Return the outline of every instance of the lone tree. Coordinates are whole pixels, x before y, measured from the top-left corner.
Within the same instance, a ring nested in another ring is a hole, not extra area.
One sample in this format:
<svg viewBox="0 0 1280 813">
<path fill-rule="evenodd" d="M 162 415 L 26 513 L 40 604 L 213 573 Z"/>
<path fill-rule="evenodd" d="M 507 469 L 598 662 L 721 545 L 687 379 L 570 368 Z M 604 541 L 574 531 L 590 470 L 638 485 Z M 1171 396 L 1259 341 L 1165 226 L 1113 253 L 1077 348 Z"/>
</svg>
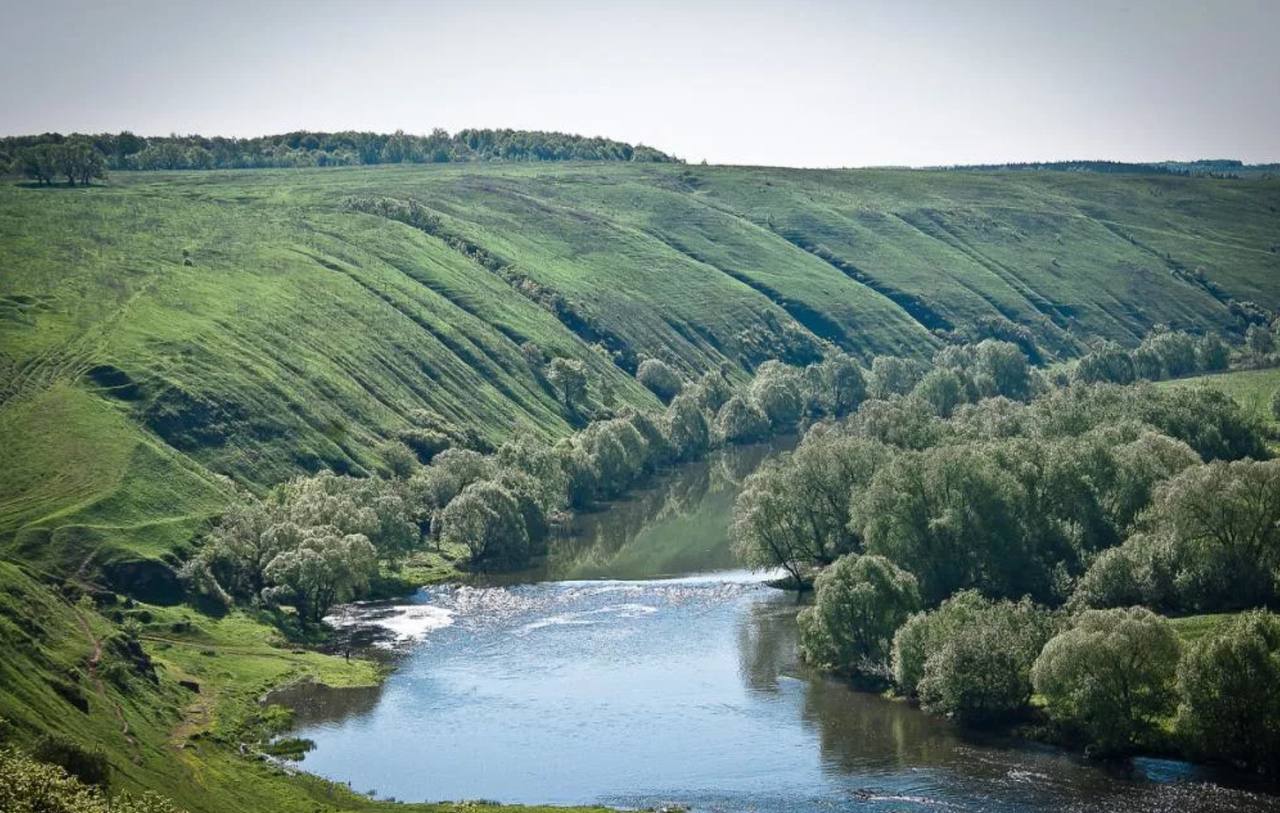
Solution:
<svg viewBox="0 0 1280 813">
<path fill-rule="evenodd" d="M 548 367 L 548 379 L 552 385 L 559 389 L 567 409 L 576 415 L 580 406 L 586 402 L 588 384 L 585 365 L 580 361 L 563 357 L 555 357 Z"/>
</svg>

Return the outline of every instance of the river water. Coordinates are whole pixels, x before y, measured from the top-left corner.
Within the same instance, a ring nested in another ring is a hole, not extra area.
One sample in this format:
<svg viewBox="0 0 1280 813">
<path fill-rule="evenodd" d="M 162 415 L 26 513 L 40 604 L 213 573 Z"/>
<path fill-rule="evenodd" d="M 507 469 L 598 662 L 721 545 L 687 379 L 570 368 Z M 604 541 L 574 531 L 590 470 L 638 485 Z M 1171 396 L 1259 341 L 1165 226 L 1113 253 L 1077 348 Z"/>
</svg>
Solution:
<svg viewBox="0 0 1280 813">
<path fill-rule="evenodd" d="M 1275 811 L 1280 801 L 1229 777 L 1173 761 L 1143 759 L 1122 767 L 1100 767 L 1053 748 L 974 734 L 896 701 L 853 691 L 841 683 L 809 672 L 796 662 L 795 598 L 763 585 L 763 576 L 732 569 L 725 528 L 741 480 L 772 448 L 755 447 L 727 452 L 668 476 L 658 487 L 603 512 L 579 518 L 573 535 L 557 541 L 551 559 L 536 572 L 499 583 L 424 588 L 405 604 L 353 608 L 336 622 L 381 631 L 380 645 L 396 652 L 397 669 L 376 689 L 335 691 L 313 686 L 294 689 L 277 698 L 298 710 L 298 735 L 316 742 L 301 768 L 386 798 L 414 801 L 484 799 L 510 802 L 654 807 L 671 803 L 708 811 Z"/>
</svg>

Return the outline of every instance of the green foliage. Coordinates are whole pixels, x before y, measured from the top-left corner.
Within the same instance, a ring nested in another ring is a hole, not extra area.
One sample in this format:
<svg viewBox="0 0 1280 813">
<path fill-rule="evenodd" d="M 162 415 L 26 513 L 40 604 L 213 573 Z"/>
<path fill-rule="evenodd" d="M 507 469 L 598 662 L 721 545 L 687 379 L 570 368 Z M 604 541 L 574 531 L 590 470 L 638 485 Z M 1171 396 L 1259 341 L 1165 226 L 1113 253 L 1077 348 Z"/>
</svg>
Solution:
<svg viewBox="0 0 1280 813">
<path fill-rule="evenodd" d="M 1266 459 L 1268 455 L 1263 427 L 1255 416 L 1248 414 L 1229 396 L 1217 390 L 1203 387 L 1154 387 L 1150 385 L 1127 387 L 1105 385 L 1085 386 L 1075 385 L 1053 390 L 1033 403 L 1030 417 L 1041 434 L 1050 437 L 1077 435 L 1096 427 L 1128 421 L 1145 423 L 1167 436 L 1183 441 L 1206 460 Z"/>
<path fill-rule="evenodd" d="M 923 376 L 912 391 L 912 396 L 926 403 L 935 415 L 944 418 L 950 417 L 953 411 L 966 400 L 965 383 L 957 372 L 945 367 L 936 367 Z"/>
<path fill-rule="evenodd" d="M 1153 196 L 1129 177 L 884 171 L 830 172 L 699 167 L 695 186 L 675 167 L 636 164 L 405 166 L 407 140 L 393 134 L 329 151 L 317 133 L 269 138 L 245 165 L 294 162 L 293 150 L 366 160 L 402 159 L 398 167 L 207 174 L 118 172 L 91 194 L 56 194 L 12 184 L 0 188 L 0 342 L 11 370 L 0 415 L 0 445 L 11 452 L 0 492 L 27 495 L 0 510 L 0 534 L 41 534 L 41 564 L 77 567 L 92 547 L 105 551 L 95 564 L 126 557 L 159 565 L 231 499 L 226 477 L 253 492 L 326 468 L 359 476 L 381 465 L 377 444 L 399 437 L 425 462 L 447 444 L 482 449 L 520 431 L 552 443 L 595 414 L 653 404 L 633 375 L 635 358 L 659 356 L 681 371 L 722 370 L 734 381 L 766 359 L 832 345 L 867 361 L 878 355 L 925 358 L 939 348 L 940 336 L 1012 340 L 1030 357 L 1068 359 L 1096 336 L 1127 342 L 1154 323 L 1188 324 L 1234 336 L 1244 319 L 1265 320 L 1276 303 L 1272 256 L 1231 247 L 1261 244 L 1275 192 L 1263 183 L 1167 178 L 1169 195 Z M 546 377 L 552 356 L 583 362 L 592 392 L 575 415 Z M 112 166 L 126 166 L 152 142 L 125 134 L 93 141 Z M 388 212 L 347 209 L 350 198 L 416 201 L 422 229 Z M 1162 272 L 1165 257 L 1203 272 L 1217 293 Z M 223 162 L 221 142 L 178 139 L 182 163 L 196 146 Z M 1069 330 L 1040 313 L 1044 303 L 1069 303 Z M 1137 229 L 1142 247 L 1114 237 L 1115 222 Z M 1222 241 L 1185 241 L 1192 229 L 1212 229 Z M 439 426 L 418 423 L 420 410 L 441 417 Z M 476 149 L 493 156 L 493 139 L 477 138 Z M 999 212 L 984 206 L 993 194 L 1008 202 Z M 875 269 L 874 287 L 858 279 L 861 268 Z"/>
<path fill-rule="evenodd" d="M 806 660 L 818 666 L 868 679 L 883 681 L 889 677 L 889 660 L 894 633 L 908 617 L 920 607 L 920 597 L 915 578 L 883 557 L 870 555 L 850 555 L 841 558 L 819 575 L 815 583 L 815 603 L 799 614 L 800 650 Z"/>
<path fill-rule="evenodd" d="M 963 446 L 939 446 L 919 452 L 903 452 L 882 468 L 851 506 L 851 524 L 860 530 L 868 551 L 888 558 L 918 576 L 921 593 L 928 604 L 935 604 L 963 587 L 979 587 L 1000 596 L 1047 595 L 1049 589 L 1036 537 L 1022 533 L 1024 494 L 1009 467 L 1001 463 L 993 446 L 979 444 Z"/>
<path fill-rule="evenodd" d="M 294 603 L 304 621 L 318 621 L 333 603 L 361 596 L 376 568 L 377 556 L 396 562 L 416 547 L 421 537 L 405 495 L 422 484 L 416 479 L 402 491 L 400 481 L 343 477 L 326 472 L 311 478 L 297 478 L 275 490 L 266 501 L 248 499 L 231 506 L 205 540 L 198 553 L 187 562 L 182 573 L 193 592 L 227 605 L 236 600 L 254 602 L 264 598 L 272 603 Z"/>
<path fill-rule="evenodd" d="M 1266 325 L 1253 324 L 1247 329 L 1245 342 L 1246 348 L 1255 364 L 1265 364 L 1275 349 L 1275 337 L 1273 333 Z"/>
<path fill-rule="evenodd" d="M 407 479 L 417 467 L 418 459 L 414 451 L 406 444 L 398 441 L 389 441 L 380 446 L 378 451 L 386 471 L 393 477 L 400 479 Z"/>
<path fill-rule="evenodd" d="M 1032 690 L 1029 669 L 1053 632 L 1051 616 L 1026 600 L 1017 603 L 1006 601 L 992 602 L 973 589 L 956 593 L 933 611 L 913 615 L 895 633 L 892 658 L 893 678 L 899 691 L 909 696 L 918 695 L 926 709 L 974 722 L 987 722 L 1019 712 L 1029 701 Z"/>
<path fill-rule="evenodd" d="M 1049 640 L 1032 667 L 1031 676 L 1035 691 L 1044 697 L 1047 712 L 1059 724 L 1082 733 L 1092 745 L 1104 752 L 1125 751 L 1143 742 L 1160 720 L 1172 712 L 1176 701 L 1175 672 L 1179 657 L 1179 641 L 1168 621 L 1146 609 L 1138 608 L 1087 611 L 1077 616 L 1070 627 Z"/>
<path fill-rule="evenodd" d="M 1280 618 L 1268 612 L 1256 611 L 1242 614 L 1189 646 L 1179 665 L 1177 686 L 1180 699 L 1177 722 L 1178 728 L 1194 752 L 1203 756 L 1214 757 L 1273 774 L 1280 770 L 1280 694 L 1275 690 L 1280 684 Z"/>
<path fill-rule="evenodd" d="M 910 392 L 925 372 L 924 367 L 915 360 L 891 356 L 878 356 L 873 359 L 867 386 L 867 396 L 876 399 L 887 399 L 895 395 L 904 395 Z"/>
<path fill-rule="evenodd" d="M 141 138 L 130 133 L 62 136 L 56 133 L 0 139 L 0 155 L 18 145 L 30 145 L 26 149 L 56 148 L 69 144 L 86 147 L 101 165 L 122 170 L 194 170 L 281 167 L 320 167 L 364 164 L 439 163 L 466 161 L 608 161 L 673 162 L 674 158 L 647 146 L 561 133 L 510 130 L 470 129 L 451 135 L 439 128 L 427 135 L 412 135 L 399 131 L 389 134 L 350 131 L 333 133 L 303 131 L 252 138 L 207 137 L 196 135 Z"/>
<path fill-rule="evenodd" d="M 1079 359 L 1073 371 L 1074 380 L 1088 384 L 1103 383 L 1129 384 L 1135 380 L 1136 375 L 1132 356 L 1122 346 L 1110 341 L 1103 341 L 1098 343 L 1086 354 Z"/>
<path fill-rule="evenodd" d="M 754 400 L 740 395 L 734 395 L 726 401 L 720 409 L 716 419 L 716 433 L 726 441 L 732 443 L 745 443 L 761 439 L 768 434 L 770 427 L 769 418 Z"/>
<path fill-rule="evenodd" d="M 1226 370 L 1230 362 L 1230 348 L 1217 334 L 1208 333 L 1201 336 L 1196 343 L 1196 363 L 1198 370 L 1205 372 L 1214 372 Z"/>
<path fill-rule="evenodd" d="M 66 177 L 67 184 L 73 186 L 78 183 L 87 187 L 93 180 L 106 178 L 106 165 L 102 155 L 87 138 L 72 137 L 65 140 L 38 144 L 20 149 L 17 154 L 17 165 L 26 176 L 44 185 L 52 185 L 58 176 Z"/>
<path fill-rule="evenodd" d="M 690 390 L 697 400 L 702 409 L 711 415 L 716 415 L 724 405 L 734 394 L 733 388 L 721 370 L 717 369 L 704 374 Z"/>
<path fill-rule="evenodd" d="M 831 562 L 846 553 L 860 551 L 860 540 L 847 523 L 851 496 L 868 483 L 879 466 L 889 458 L 889 450 L 879 443 L 830 428 L 809 433 L 794 453 L 767 462 L 748 478 L 736 502 L 730 532 L 736 554 L 743 563 L 755 568 L 784 568 L 798 584 L 803 582 L 807 567 Z"/>
<path fill-rule="evenodd" d="M 524 435 L 519 435 L 504 443 L 495 456 L 497 465 L 503 471 L 525 474 L 534 486 L 537 499 L 544 512 L 548 514 L 563 509 L 568 503 L 569 478 L 553 448 Z"/>
<path fill-rule="evenodd" d="M 741 374 L 769 358 L 814 359 L 816 348 L 844 347 L 845 397 L 826 370 L 838 353 L 797 377 L 801 410 L 808 417 L 846 412 L 860 401 L 856 357 L 926 358 L 944 341 L 1012 340 L 1031 359 L 1068 360 L 1096 336 L 1128 343 L 1154 323 L 1191 324 L 1235 337 L 1246 322 L 1265 323 L 1278 296 L 1273 256 L 1239 247 L 1266 244 L 1275 192 L 1269 185 L 1161 177 L 1158 196 L 1144 180 L 1082 175 L 800 171 L 619 165 L 520 166 L 547 142 L 475 133 L 426 143 L 401 134 L 345 141 L 298 133 L 246 146 L 209 139 L 94 139 L 111 167 L 170 168 L 506 158 L 484 166 L 150 175 L 121 172 L 88 195 L 11 185 L 0 188 L 0 346 L 4 347 L 0 444 L 7 452 L 0 487 L 0 534 L 18 554 L 64 574 L 116 563 L 165 566 L 229 503 L 239 503 L 230 482 L 267 498 L 209 579 L 237 602 L 275 585 L 254 582 L 284 544 L 298 545 L 271 487 L 326 468 L 356 476 L 314 497 L 318 506 L 384 501 L 390 508 L 348 528 L 346 511 L 316 511 L 345 536 L 364 533 L 382 559 L 424 554 L 420 539 L 469 483 L 495 481 L 511 493 L 526 532 L 561 498 L 583 506 L 611 487 L 598 478 L 619 443 L 623 468 L 650 471 L 670 456 L 629 410 L 654 406 L 634 377 L 636 358 L 659 355 L 681 371 L 713 370 L 689 388 L 719 420 Z M 1024 407 L 991 398 L 943 422 L 914 398 L 869 402 L 849 424 L 853 435 L 908 449 L 1011 437 L 1071 438 L 1097 427 L 1138 419 L 1212 457 L 1259 456 L 1259 433 L 1207 400 L 1091 389 Z M 220 750 L 198 755 L 214 797 L 194 800 L 212 809 L 300 809 L 334 804 L 320 792 L 303 803 L 288 794 L 307 781 L 245 777 Z M 1135 496 L 1081 503 L 1079 532 L 1061 512 L 1033 525 L 1047 499 L 1020 498 L 1022 534 L 1047 528 L 1052 556 L 1096 551 Z M 592 417 L 626 414 L 640 445 L 612 429 L 591 449 L 575 440 L 551 446 L 554 468 L 527 460 L 537 494 L 501 460 L 452 458 L 448 447 L 488 450 L 515 436 L 550 445 Z M 363 475 L 384 465 L 378 444 L 400 438 L 428 466 L 396 484 Z M 247 674 L 235 657 L 210 658 L 253 686 L 307 658 L 272 649 Z M 547 362 L 551 357 L 577 361 L 591 389 L 567 401 Z M 971 400 L 980 396 L 973 348 L 959 348 L 953 368 Z M 1021 494 L 1035 482 L 1034 454 L 1001 453 Z M 748 439 L 759 407 L 749 407 L 723 436 Z M 352 197 L 400 201 L 404 210 L 347 208 Z M 1167 274 L 1164 259 L 1207 270 L 1195 277 Z M 104 742 L 119 727 L 93 700 Z M 1042 554 L 1036 579 L 1061 581 Z M 169 751 L 153 731 L 143 754 Z M 1092 485 L 1083 494 L 1141 494 Z M 1221 240 L 1189 240 L 1181 235 L 1209 230 Z M 44 686 L 52 710 L 72 708 Z M 0 695 L 24 678 L 7 670 Z M 1116 222 L 1138 237 L 1116 240 Z M 1069 456 L 1065 446 L 1027 448 Z"/>
<path fill-rule="evenodd" d="M 60 767 L 83 784 L 106 787 L 109 781 L 110 767 L 106 756 L 101 750 L 87 750 L 71 740 L 52 735 L 44 735 L 35 744 L 32 751 L 32 757 L 37 761 Z"/>
<path fill-rule="evenodd" d="M 804 409 L 800 373 L 794 368 L 772 360 L 759 367 L 749 389 L 749 398 L 756 404 L 776 430 L 785 430 L 794 426 L 800 418 Z"/>
<path fill-rule="evenodd" d="M 947 634 L 939 635 L 925 623 L 930 646 L 928 652 L 914 652 L 909 659 L 918 660 L 923 655 L 923 667 L 918 687 L 921 704 L 928 711 L 948 715 L 968 723 L 989 723 L 1017 714 L 1025 708 L 1032 696 L 1031 667 L 1053 633 L 1050 616 L 1026 600 L 1016 604 L 1006 601 L 975 608 L 969 617 L 951 620 Z M 899 642 L 895 635 L 895 676 L 898 670 Z M 946 602 L 935 613 L 947 613 Z"/>
<path fill-rule="evenodd" d="M 1154 380 L 1179 377 L 1199 371 L 1196 341 L 1190 335 L 1179 331 L 1158 330 L 1147 336 L 1134 354 L 1135 364 L 1139 377 Z"/>
<path fill-rule="evenodd" d="M 1244 461 L 1189 467 L 1157 488 L 1141 532 L 1097 559 L 1080 583 L 1075 600 L 1082 606 L 1114 606 L 1134 601 L 1167 609 L 1204 612 L 1254 607 L 1273 603 L 1280 594 L 1277 579 L 1280 574 L 1280 461 Z"/>
<path fill-rule="evenodd" d="M 1131 353 L 1112 341 L 1100 341 L 1078 361 L 1073 372 L 1074 380 L 1085 383 L 1107 383 L 1128 384 L 1139 378 L 1154 381 L 1185 376 L 1198 372 L 1220 371 L 1226 369 L 1230 361 L 1230 348 L 1218 334 L 1208 333 L 1197 338 L 1181 331 L 1172 331 L 1158 325 Z"/>
<path fill-rule="evenodd" d="M 683 389 L 683 381 L 677 371 L 664 361 L 654 358 L 648 358 L 641 362 L 636 372 L 636 379 L 665 403 L 669 403 Z"/>
<path fill-rule="evenodd" d="M 1028 361 L 1024 353 L 1014 344 L 993 339 L 985 339 L 977 345 L 972 373 L 979 392 L 986 397 L 1000 396 L 1016 400 L 1025 400 L 1031 396 L 1033 388 Z"/>
<path fill-rule="evenodd" d="M 330 525 L 303 529 L 290 525 L 274 527 L 279 536 L 289 540 L 268 563 L 263 573 L 264 580 L 270 585 L 263 592 L 263 599 L 270 604 L 287 604 L 296 608 L 300 617 L 307 621 L 318 622 L 332 605 L 358 597 L 368 589 L 369 581 L 377 572 L 376 550 L 363 534 L 342 534 Z"/>
<path fill-rule="evenodd" d="M 510 491 L 491 481 L 481 481 L 467 486 L 443 511 L 441 523 L 441 536 L 446 543 L 465 545 L 470 552 L 471 562 L 477 569 L 510 570 L 526 565 L 532 553 L 530 538 L 517 500 Z"/>
<path fill-rule="evenodd" d="M 806 368 L 806 385 L 811 414 L 827 415 L 833 417 L 841 417 L 855 410 L 866 397 L 866 382 L 861 368 L 851 356 L 842 352 L 831 352 L 820 362 Z"/>
<path fill-rule="evenodd" d="M 687 393 L 676 396 L 668 408 L 665 417 L 666 438 L 676 458 L 683 460 L 695 459 L 703 455 L 711 445 L 711 431 L 706 415 L 695 394 Z"/>
<path fill-rule="evenodd" d="M 548 380 L 559 390 L 566 408 L 574 415 L 585 404 L 588 392 L 588 382 L 585 365 L 580 361 L 557 356 L 550 364 L 547 373 Z"/>
<path fill-rule="evenodd" d="M 9 747 L 0 747 L 0 809 L 10 813 L 180 813 L 168 800 L 153 793 L 146 793 L 139 797 L 119 796 L 109 800 L 98 787 L 84 784 L 58 766 L 38 759 L 32 759 Z"/>
</svg>

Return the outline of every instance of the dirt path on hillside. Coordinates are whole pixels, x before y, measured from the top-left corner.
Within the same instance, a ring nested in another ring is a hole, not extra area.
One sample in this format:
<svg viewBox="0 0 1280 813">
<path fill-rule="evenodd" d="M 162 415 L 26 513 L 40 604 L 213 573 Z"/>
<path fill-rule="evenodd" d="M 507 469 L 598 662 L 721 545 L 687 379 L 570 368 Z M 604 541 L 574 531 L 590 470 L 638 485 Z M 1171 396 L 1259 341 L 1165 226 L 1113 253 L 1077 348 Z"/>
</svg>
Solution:
<svg viewBox="0 0 1280 813">
<path fill-rule="evenodd" d="M 99 697 L 110 706 L 121 727 L 121 732 L 127 742 L 133 747 L 137 747 L 136 740 L 131 736 L 129 725 L 119 704 L 112 699 L 107 691 L 98 669 L 102 658 L 102 644 L 100 639 L 94 634 L 90 625 L 79 608 L 71 605 L 82 630 L 92 645 L 92 654 L 87 665 L 90 678 Z"/>
</svg>

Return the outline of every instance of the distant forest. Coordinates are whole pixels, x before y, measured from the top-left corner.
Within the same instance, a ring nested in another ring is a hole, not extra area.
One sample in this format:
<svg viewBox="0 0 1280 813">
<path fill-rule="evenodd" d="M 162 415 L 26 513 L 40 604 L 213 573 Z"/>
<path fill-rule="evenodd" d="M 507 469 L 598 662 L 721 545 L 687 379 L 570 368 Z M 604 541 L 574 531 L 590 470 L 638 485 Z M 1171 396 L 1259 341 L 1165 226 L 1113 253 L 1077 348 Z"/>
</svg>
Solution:
<svg viewBox="0 0 1280 813">
<path fill-rule="evenodd" d="M 1169 161 L 1138 163 L 1098 160 L 1085 160 L 948 166 L 931 169 L 986 171 L 1009 170 L 1083 172 L 1123 174 L 1148 174 L 1190 176 L 1205 176 L 1223 178 L 1252 178 L 1280 176 L 1280 163 L 1248 164 L 1236 159 L 1203 159 L 1192 161 Z"/>
<path fill-rule="evenodd" d="M 100 155 L 107 170 L 167 170 L 270 168 L 482 161 L 617 161 L 672 162 L 678 159 L 655 149 L 604 138 L 549 132 L 502 129 L 466 129 L 452 135 L 439 128 L 426 135 L 411 135 L 400 131 L 390 134 L 348 131 L 334 133 L 301 131 L 250 138 L 208 137 L 197 135 L 144 137 L 128 132 L 91 135 L 51 133 L 0 138 L 0 173 L 30 174 L 27 167 L 70 145 L 89 145 Z"/>
</svg>

